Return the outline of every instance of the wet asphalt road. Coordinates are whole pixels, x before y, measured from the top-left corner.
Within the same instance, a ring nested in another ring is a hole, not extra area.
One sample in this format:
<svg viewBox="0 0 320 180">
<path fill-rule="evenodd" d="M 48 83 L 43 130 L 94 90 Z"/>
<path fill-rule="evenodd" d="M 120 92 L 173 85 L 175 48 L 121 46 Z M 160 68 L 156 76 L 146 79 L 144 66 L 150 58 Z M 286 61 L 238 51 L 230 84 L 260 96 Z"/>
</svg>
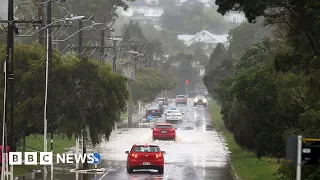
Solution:
<svg viewBox="0 0 320 180">
<path fill-rule="evenodd" d="M 185 113 L 183 123 L 173 124 L 177 129 L 177 140 L 173 141 L 157 140 L 152 142 L 152 129 L 148 128 L 119 129 L 112 134 L 109 142 L 100 143 L 99 150 L 102 160 L 99 166 L 106 169 L 107 171 L 98 175 L 69 173 L 66 167 L 56 171 L 53 179 L 66 180 L 72 179 L 81 180 L 158 180 L 162 179 L 171 180 L 233 180 L 227 160 L 227 150 L 225 150 L 224 144 L 217 133 L 212 128 L 212 122 L 206 107 L 201 106 L 193 107 L 193 99 L 189 99 L 187 106 L 181 105 L 175 106 L 173 102 L 168 105 L 171 107 L 175 107 Z M 162 151 L 166 151 L 165 158 L 165 166 L 163 175 L 157 173 L 157 171 L 136 171 L 129 175 L 126 170 L 126 156 L 125 151 L 131 149 L 132 144 L 158 144 Z M 34 177 L 29 177 L 22 178 L 26 180 L 37 179 L 44 179 L 42 174 L 33 174 Z M 164 118 L 160 118 L 153 121 L 164 122 Z M 50 176 L 45 179 L 51 179 Z"/>
</svg>

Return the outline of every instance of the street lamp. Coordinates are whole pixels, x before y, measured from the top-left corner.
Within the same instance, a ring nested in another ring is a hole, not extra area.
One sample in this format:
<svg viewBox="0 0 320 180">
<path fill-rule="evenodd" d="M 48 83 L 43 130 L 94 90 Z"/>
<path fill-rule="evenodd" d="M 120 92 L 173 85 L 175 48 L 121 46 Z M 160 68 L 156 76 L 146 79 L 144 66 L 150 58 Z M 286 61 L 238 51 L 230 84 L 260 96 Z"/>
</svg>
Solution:
<svg viewBox="0 0 320 180">
<path fill-rule="evenodd" d="M 44 114 L 44 152 L 47 152 L 47 110 L 48 92 L 48 82 L 49 66 L 49 62 L 53 61 L 52 60 L 52 42 L 51 29 L 50 27 L 53 23 L 65 21 L 78 20 L 83 18 L 85 16 L 74 16 L 76 17 L 67 18 L 49 23 L 48 25 L 41 29 L 47 28 L 47 51 L 46 64 L 46 68 L 45 70 L 46 74 L 45 95 Z M 45 176 L 47 173 L 47 169 L 45 165 L 44 167 L 44 172 Z M 51 173 L 53 173 L 53 163 L 51 166 Z M 38 30 L 41 31 L 41 30 L 42 29 Z M 52 139 L 51 140 L 52 142 Z"/>
</svg>

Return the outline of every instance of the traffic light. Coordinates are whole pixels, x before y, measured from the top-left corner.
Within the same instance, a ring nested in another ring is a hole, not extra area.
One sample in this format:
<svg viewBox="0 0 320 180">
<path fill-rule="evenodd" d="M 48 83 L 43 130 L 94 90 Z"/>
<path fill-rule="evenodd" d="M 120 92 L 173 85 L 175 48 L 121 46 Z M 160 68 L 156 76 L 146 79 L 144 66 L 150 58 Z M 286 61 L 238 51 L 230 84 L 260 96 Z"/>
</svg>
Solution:
<svg viewBox="0 0 320 180">
<path fill-rule="evenodd" d="M 188 80 L 186 80 L 186 85 L 188 85 Z"/>
</svg>

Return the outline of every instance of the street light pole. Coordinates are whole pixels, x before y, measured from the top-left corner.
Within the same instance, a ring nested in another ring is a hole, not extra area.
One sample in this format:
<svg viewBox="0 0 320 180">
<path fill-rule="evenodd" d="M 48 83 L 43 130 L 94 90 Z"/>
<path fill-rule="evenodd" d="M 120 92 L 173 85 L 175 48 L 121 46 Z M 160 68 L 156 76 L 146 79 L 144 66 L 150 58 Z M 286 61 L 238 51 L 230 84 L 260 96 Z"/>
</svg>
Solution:
<svg viewBox="0 0 320 180">
<path fill-rule="evenodd" d="M 52 54 L 52 47 L 51 30 L 51 26 L 48 26 L 47 29 L 47 54 L 45 70 L 46 75 L 45 78 L 45 96 L 44 115 L 44 152 L 47 152 L 47 117 L 48 91 L 48 80 L 49 74 L 49 62 L 51 62 Z M 51 23 L 51 0 L 49 0 L 47 3 L 47 25 L 50 25 Z M 47 173 L 47 169 L 45 165 L 44 167 L 44 172 L 45 176 Z"/>
<path fill-rule="evenodd" d="M 116 44 L 116 40 L 114 37 L 113 42 L 113 54 L 114 52 L 113 57 L 113 66 L 112 64 L 113 69 L 113 73 L 116 73 L 116 63 L 117 59 Z"/>
</svg>

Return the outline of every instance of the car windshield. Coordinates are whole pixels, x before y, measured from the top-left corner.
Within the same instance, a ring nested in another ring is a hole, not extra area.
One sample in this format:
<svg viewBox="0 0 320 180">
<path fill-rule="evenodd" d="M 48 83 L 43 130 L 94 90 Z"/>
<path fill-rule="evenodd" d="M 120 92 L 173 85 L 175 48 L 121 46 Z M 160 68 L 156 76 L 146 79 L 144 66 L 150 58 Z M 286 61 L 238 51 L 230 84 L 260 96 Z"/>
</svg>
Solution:
<svg viewBox="0 0 320 180">
<path fill-rule="evenodd" d="M 171 125 L 157 125 L 156 128 L 163 129 L 170 129 L 171 127 Z"/>
<path fill-rule="evenodd" d="M 135 146 L 133 151 L 136 152 L 160 152 L 158 147 L 156 146 Z"/>
<path fill-rule="evenodd" d="M 177 98 L 185 98 L 185 96 L 183 95 L 178 95 Z"/>
</svg>

